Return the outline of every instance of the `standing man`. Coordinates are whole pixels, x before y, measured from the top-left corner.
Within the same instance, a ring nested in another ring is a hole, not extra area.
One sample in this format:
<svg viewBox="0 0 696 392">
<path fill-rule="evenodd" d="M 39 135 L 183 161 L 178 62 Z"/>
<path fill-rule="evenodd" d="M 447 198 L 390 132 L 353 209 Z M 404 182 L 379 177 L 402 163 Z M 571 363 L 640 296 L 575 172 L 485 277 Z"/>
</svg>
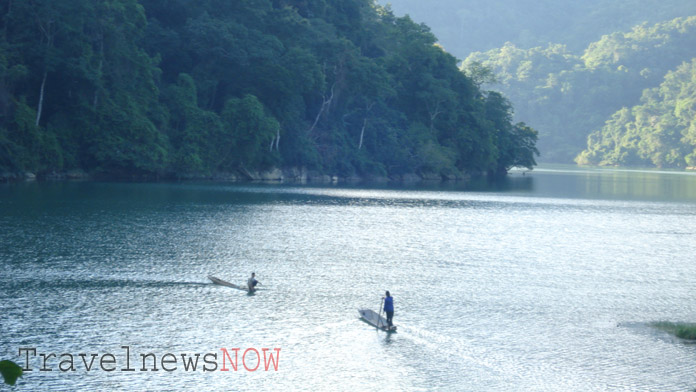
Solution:
<svg viewBox="0 0 696 392">
<path fill-rule="evenodd" d="M 250 277 L 247 282 L 248 291 L 251 292 L 252 292 L 256 290 L 255 287 L 257 284 L 261 284 L 255 278 L 255 274 L 256 273 L 252 272 Z"/>
<path fill-rule="evenodd" d="M 388 329 L 391 330 L 392 328 L 392 319 L 394 314 L 394 310 L 393 297 L 391 297 L 390 292 L 386 290 L 384 301 L 384 310 L 386 314 L 387 318 Z"/>
</svg>

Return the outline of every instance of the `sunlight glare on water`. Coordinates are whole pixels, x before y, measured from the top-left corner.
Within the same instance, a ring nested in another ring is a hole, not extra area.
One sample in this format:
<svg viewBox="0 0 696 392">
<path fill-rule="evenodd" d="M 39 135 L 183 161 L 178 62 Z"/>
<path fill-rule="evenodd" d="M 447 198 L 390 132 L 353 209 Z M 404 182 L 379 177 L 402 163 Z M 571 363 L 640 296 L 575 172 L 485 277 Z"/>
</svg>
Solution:
<svg viewBox="0 0 696 392">
<path fill-rule="evenodd" d="M 695 177 L 667 173 L 541 172 L 511 176 L 504 184 L 385 187 L 341 187 L 198 184 L 47 183 L 0 185 L 0 321 L 0 358 L 20 362 L 19 347 L 36 347 L 39 352 L 114 353 L 120 367 L 125 357 L 121 346 L 129 346 L 135 362 L 139 353 L 219 353 L 220 348 L 281 348 L 279 371 L 148 372 L 58 371 L 58 359 L 52 372 L 27 371 L 15 390 L 160 389 L 263 390 L 460 390 L 481 391 L 692 390 L 696 385 L 696 349 L 648 326 L 653 321 L 696 321 L 696 208 Z M 397 334 L 380 333 L 358 319 L 357 308 L 378 309 L 385 289 L 395 296 Z M 253 270 L 265 289 L 253 295 L 209 282 L 208 274 L 242 285 Z M 651 186 L 665 190 L 658 198 Z"/>
</svg>

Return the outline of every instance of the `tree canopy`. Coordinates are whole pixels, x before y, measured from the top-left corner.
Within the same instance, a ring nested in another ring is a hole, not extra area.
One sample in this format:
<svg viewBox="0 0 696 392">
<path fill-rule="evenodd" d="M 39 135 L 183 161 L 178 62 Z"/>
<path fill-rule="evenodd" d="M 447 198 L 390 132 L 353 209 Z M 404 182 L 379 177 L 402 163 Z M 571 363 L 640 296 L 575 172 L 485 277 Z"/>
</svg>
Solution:
<svg viewBox="0 0 696 392">
<path fill-rule="evenodd" d="M 557 44 L 524 49 L 509 43 L 500 48 L 481 53 L 473 53 L 464 61 L 463 66 L 472 76 L 480 72 L 481 67 L 490 69 L 496 82 L 493 86 L 506 94 L 515 105 L 517 118 L 522 118 L 540 131 L 539 146 L 545 161 L 570 163 L 587 145 L 587 135 L 598 129 L 621 107 L 631 107 L 639 103 L 644 90 L 658 86 L 665 74 L 683 62 L 696 57 L 696 16 L 683 18 L 679 18 L 653 25 L 641 24 L 626 32 L 617 32 L 607 35 L 589 45 L 582 55 L 569 51 L 565 45 Z"/>
<path fill-rule="evenodd" d="M 616 165 L 634 165 L 682 168 L 689 166 L 696 167 L 696 59 L 682 64 L 675 70 L 667 74 L 660 87 L 644 90 L 640 104 L 629 108 L 625 107 L 614 113 L 601 129 L 594 132 L 589 136 L 587 149 L 580 154 L 576 160 L 581 164 Z"/>
<path fill-rule="evenodd" d="M 479 84 L 458 70 L 456 58 L 442 49 L 428 27 L 367 0 L 326 1 L 318 0 L 61 0 L 7 0 L 0 7 L 0 170 L 46 173 L 76 168 L 111 175 L 206 175 L 214 172 L 277 167 L 302 167 L 333 174 L 397 175 L 405 173 L 433 173 L 445 176 L 473 172 L 503 173 L 513 165 L 534 166 L 536 132 L 523 124 L 513 124 L 511 103 L 502 95 L 481 90 Z"/>
</svg>

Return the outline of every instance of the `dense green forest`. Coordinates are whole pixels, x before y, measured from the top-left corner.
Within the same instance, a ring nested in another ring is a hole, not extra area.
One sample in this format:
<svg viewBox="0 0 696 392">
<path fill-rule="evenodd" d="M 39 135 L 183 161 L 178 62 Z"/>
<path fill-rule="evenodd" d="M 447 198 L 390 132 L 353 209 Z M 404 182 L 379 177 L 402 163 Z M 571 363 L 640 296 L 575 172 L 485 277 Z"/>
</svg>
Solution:
<svg viewBox="0 0 696 392">
<path fill-rule="evenodd" d="M 640 104 L 630 108 L 623 108 L 615 113 L 602 129 L 592 133 L 588 141 L 588 148 L 576 160 L 581 164 L 609 165 L 673 167 L 682 168 L 686 166 L 696 167 L 696 58 L 688 63 L 684 63 L 674 71 L 668 73 L 659 87 L 644 91 Z"/>
<path fill-rule="evenodd" d="M 474 75 L 488 69 L 492 73 L 485 81 L 501 91 L 515 104 L 516 116 L 527 120 L 540 133 L 539 148 L 545 161 L 570 162 L 587 147 L 587 136 L 594 131 L 599 131 L 608 119 L 607 127 L 616 127 L 618 114 L 611 116 L 623 107 L 631 107 L 640 103 L 641 97 L 647 94 L 658 99 L 651 91 L 663 81 L 667 72 L 674 70 L 684 61 L 690 62 L 696 55 L 696 17 L 684 17 L 652 25 L 643 23 L 626 32 L 617 32 L 604 36 L 599 40 L 588 45 L 582 54 L 572 52 L 565 45 L 555 44 L 525 49 L 509 43 L 498 49 L 473 53 L 464 62 L 462 67 Z M 674 147 L 646 134 L 642 139 L 644 144 L 655 144 L 634 154 L 641 159 L 625 156 L 621 158 L 600 156 L 608 148 L 596 132 L 590 141 L 590 153 L 584 154 L 579 161 L 585 163 L 624 164 L 651 163 L 661 166 L 684 167 L 689 153 L 689 146 L 682 146 L 673 152 Z M 666 101 L 660 104 L 668 108 L 673 103 Z M 601 149 L 595 143 L 604 143 Z"/>
<path fill-rule="evenodd" d="M 689 0 L 502 0 L 495 1 L 453 0 L 424 1 L 420 0 L 378 0 L 382 4 L 390 3 L 396 15 L 410 15 L 414 20 L 428 24 L 448 51 L 463 59 L 474 51 L 485 51 L 503 46 L 507 42 L 524 49 L 540 46 L 546 47 L 549 42 L 565 44 L 572 52 L 582 51 L 591 42 L 599 40 L 602 36 L 619 31 L 626 31 L 644 22 L 652 24 L 690 15 L 696 15 L 696 2 Z"/>
<path fill-rule="evenodd" d="M 457 59 L 443 50 L 429 28 L 374 4 L 371 0 L 322 1 L 318 0 L 3 0 L 0 4 L 0 171 L 48 173 L 77 169 L 114 176 L 206 176 L 217 172 L 262 170 L 273 167 L 301 167 L 332 175 L 397 176 L 410 173 L 455 177 L 474 172 L 503 173 L 512 166 L 534 166 L 536 132 L 522 123 L 513 124 L 511 103 L 499 93 L 483 91 L 477 79 L 468 77 L 457 68 Z"/>
</svg>

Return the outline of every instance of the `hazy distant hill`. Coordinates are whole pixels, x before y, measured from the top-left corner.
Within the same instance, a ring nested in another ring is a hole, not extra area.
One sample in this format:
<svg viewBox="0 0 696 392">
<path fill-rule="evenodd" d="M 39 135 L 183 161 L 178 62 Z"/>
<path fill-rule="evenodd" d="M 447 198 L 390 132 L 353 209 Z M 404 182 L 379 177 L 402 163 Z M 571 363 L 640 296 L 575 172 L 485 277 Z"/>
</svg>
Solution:
<svg viewBox="0 0 696 392">
<path fill-rule="evenodd" d="M 595 131 L 589 136 L 587 149 L 576 159 L 581 164 L 635 166 L 649 166 L 682 168 L 687 167 L 696 167 L 696 58 L 690 62 L 684 63 L 675 70 L 667 74 L 661 86 L 643 91 L 640 104 L 629 109 L 625 107 L 615 113 L 600 130 Z"/>
<path fill-rule="evenodd" d="M 560 44 L 523 49 L 511 44 L 485 52 L 472 53 L 464 62 L 464 69 L 480 63 L 490 68 L 497 77 L 497 83 L 487 86 L 501 91 L 510 98 L 516 110 L 516 118 L 528 123 L 540 132 L 539 146 L 542 161 L 571 162 L 587 145 L 587 137 L 591 132 L 599 130 L 618 109 L 637 105 L 645 89 L 657 87 L 664 79 L 666 73 L 673 70 L 683 62 L 690 62 L 696 55 L 696 17 L 676 19 L 653 25 L 641 24 L 628 31 L 609 34 L 590 44 L 584 52 L 573 52 Z M 683 151 L 679 156 L 667 160 L 648 158 L 642 160 L 661 165 L 685 166 Z M 603 158 L 595 145 L 593 156 L 586 155 L 584 162 L 616 162 Z M 638 159 L 624 159 L 621 164 L 638 163 Z"/>
<path fill-rule="evenodd" d="M 545 46 L 549 42 L 565 44 L 572 51 L 584 49 L 589 43 L 600 39 L 602 35 L 626 30 L 643 22 L 655 23 L 679 17 L 696 14 L 696 1 L 690 0 L 508 0 L 499 1 L 449 0 L 428 1 L 416 0 L 378 0 L 382 4 L 390 3 L 396 15 L 408 14 L 417 22 L 423 22 L 430 26 L 442 45 L 450 52 L 461 58 L 468 56 L 471 51 L 483 51 L 502 46 L 508 41 L 522 48 Z"/>
</svg>

